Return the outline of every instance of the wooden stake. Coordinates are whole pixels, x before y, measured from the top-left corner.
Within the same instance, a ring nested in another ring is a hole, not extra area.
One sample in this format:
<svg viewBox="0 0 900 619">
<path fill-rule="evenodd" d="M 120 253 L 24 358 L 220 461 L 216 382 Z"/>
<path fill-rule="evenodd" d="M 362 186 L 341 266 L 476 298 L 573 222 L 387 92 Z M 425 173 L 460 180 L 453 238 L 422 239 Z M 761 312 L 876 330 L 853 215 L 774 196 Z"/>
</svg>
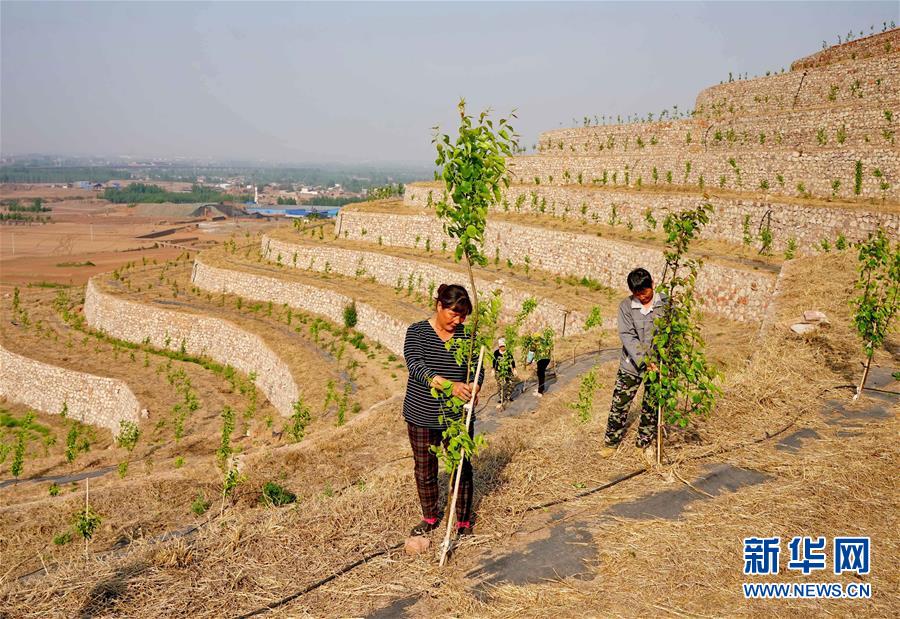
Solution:
<svg viewBox="0 0 900 619">
<path fill-rule="evenodd" d="M 855 394 L 852 399 L 852 401 L 857 401 L 863 391 L 864 387 L 870 368 L 872 358 L 870 355 L 867 359 L 864 369 L 863 375 Z"/>
<path fill-rule="evenodd" d="M 662 447 L 662 408 L 661 404 L 658 404 L 657 432 L 656 451 L 656 462 L 658 466 L 661 466 Z"/>
<path fill-rule="evenodd" d="M 86 484 L 85 507 L 85 518 L 89 517 L 88 516 L 89 504 L 89 477 L 86 477 L 85 480 Z M 85 537 L 85 553 L 87 556 L 88 548 L 88 539 L 89 538 Z"/>
<path fill-rule="evenodd" d="M 663 436 L 662 429 L 663 420 L 661 398 L 658 403 L 657 420 L 657 430 L 656 453 L 656 462 L 657 466 L 661 466 L 662 448 L 662 440 Z M 658 376 L 661 382 L 662 375 L 661 370 L 662 363 L 660 360 L 660 366 L 658 370 Z M 644 388 L 647 388 L 646 382 Z"/>
<path fill-rule="evenodd" d="M 450 545 L 451 532 L 454 524 L 455 508 L 458 498 L 459 489 L 463 465 L 465 458 L 465 454 L 463 451 L 456 473 L 452 498 L 448 512 L 448 520 L 447 528 L 442 546 L 441 554 L 439 564 L 441 567 L 445 564 Z M 472 396 L 466 406 L 466 415 L 465 430 L 468 434 L 471 424 L 471 419 L 475 404 L 475 390 L 479 381 L 484 357 L 485 347 L 481 346 L 474 381 L 472 385 Z"/>
</svg>

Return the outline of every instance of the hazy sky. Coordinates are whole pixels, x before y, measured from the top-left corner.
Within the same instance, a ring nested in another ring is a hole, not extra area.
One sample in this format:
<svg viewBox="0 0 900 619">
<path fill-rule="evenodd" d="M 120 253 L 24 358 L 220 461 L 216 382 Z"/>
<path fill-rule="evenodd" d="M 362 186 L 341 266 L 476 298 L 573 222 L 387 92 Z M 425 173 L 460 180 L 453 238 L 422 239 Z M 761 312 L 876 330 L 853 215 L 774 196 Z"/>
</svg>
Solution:
<svg viewBox="0 0 900 619">
<path fill-rule="evenodd" d="M 728 77 L 728 71 L 757 73 L 789 67 L 790 61 L 820 49 L 823 38 L 831 43 L 851 29 L 857 32 L 899 18 L 897 2 L 711 3 L 174 3 L 1 2 L 2 44 L 0 62 L 0 147 L 4 154 L 41 153 L 238 158 L 289 162 L 362 161 L 431 163 L 431 125 L 453 128 L 455 102 L 464 95 L 474 111 L 489 105 L 500 112 L 518 107 L 518 128 L 529 147 L 540 131 L 570 124 L 573 117 L 655 111 L 677 104 L 681 110 L 692 108 L 697 91 Z"/>
</svg>

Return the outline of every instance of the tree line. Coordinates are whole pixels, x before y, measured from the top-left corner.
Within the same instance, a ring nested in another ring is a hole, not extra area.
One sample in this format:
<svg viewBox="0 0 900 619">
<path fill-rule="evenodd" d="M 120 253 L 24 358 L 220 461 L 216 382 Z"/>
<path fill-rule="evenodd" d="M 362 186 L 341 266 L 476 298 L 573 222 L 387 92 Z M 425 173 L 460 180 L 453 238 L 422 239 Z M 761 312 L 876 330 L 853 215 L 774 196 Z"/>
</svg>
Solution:
<svg viewBox="0 0 900 619">
<path fill-rule="evenodd" d="M 168 191 L 158 185 L 141 183 L 134 183 L 122 188 L 106 188 L 101 197 L 115 204 L 142 203 L 185 203 L 233 201 L 240 199 L 228 194 L 224 194 L 214 189 L 200 186 L 196 184 L 192 185 L 190 192 L 174 192 Z"/>
</svg>

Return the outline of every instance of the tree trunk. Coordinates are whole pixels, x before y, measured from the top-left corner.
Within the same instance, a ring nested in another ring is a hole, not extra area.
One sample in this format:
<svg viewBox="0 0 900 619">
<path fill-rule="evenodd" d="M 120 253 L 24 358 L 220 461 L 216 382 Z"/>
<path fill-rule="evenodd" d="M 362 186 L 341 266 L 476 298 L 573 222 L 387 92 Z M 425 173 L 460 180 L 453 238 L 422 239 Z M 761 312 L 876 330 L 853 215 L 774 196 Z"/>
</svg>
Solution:
<svg viewBox="0 0 900 619">
<path fill-rule="evenodd" d="M 474 346 L 478 324 L 479 316 L 479 305 L 473 270 L 471 260 L 466 254 L 466 260 L 469 282 L 472 292 L 472 298 L 473 324 L 471 330 L 471 337 L 467 361 L 467 382 L 471 381 L 472 357 L 474 353 Z"/>
</svg>

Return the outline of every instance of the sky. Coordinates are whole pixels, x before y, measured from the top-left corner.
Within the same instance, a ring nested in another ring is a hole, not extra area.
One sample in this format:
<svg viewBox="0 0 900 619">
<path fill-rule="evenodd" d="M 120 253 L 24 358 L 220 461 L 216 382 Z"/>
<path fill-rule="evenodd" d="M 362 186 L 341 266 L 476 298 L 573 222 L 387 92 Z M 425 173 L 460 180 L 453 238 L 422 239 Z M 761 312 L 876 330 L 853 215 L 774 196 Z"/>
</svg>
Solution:
<svg viewBox="0 0 900 619">
<path fill-rule="evenodd" d="M 819 50 L 823 40 L 836 44 L 838 35 L 900 20 L 898 2 L 637 2 L 361 3 L 13 2 L 0 2 L 0 151 L 5 156 L 28 153 L 261 160 L 281 163 L 361 162 L 430 164 L 433 159 L 432 126 L 453 131 L 457 99 L 465 97 L 472 112 L 488 107 L 501 114 L 517 109 L 516 128 L 529 148 L 541 131 L 571 125 L 574 117 L 657 112 L 677 104 L 680 110 L 691 109 L 698 91 L 728 78 L 728 72 L 757 74 L 789 68 L 791 61 Z"/>
</svg>

